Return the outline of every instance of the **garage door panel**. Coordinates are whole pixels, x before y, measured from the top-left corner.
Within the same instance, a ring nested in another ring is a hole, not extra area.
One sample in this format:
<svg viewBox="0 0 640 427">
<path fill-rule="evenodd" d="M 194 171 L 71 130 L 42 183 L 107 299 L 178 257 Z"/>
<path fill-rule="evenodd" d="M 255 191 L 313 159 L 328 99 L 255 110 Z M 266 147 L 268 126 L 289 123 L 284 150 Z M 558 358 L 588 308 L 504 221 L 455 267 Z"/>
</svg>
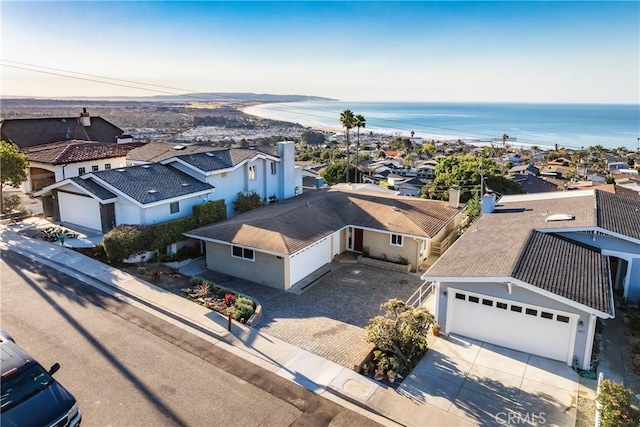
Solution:
<svg viewBox="0 0 640 427">
<path fill-rule="evenodd" d="M 451 294 L 449 298 L 451 315 L 448 321 L 448 332 L 454 333 L 509 348 L 557 360 L 567 362 L 571 348 L 573 323 L 571 314 L 536 306 L 497 299 L 489 296 L 450 289 Z"/>
<path fill-rule="evenodd" d="M 73 194 L 59 192 L 58 197 L 61 222 L 62 221 L 96 230 L 102 230 L 99 202 L 92 198 Z"/>
<path fill-rule="evenodd" d="M 290 269 L 290 283 L 293 285 L 308 275 L 331 261 L 331 252 L 330 239 L 326 238 L 297 254 L 291 258 Z"/>
</svg>

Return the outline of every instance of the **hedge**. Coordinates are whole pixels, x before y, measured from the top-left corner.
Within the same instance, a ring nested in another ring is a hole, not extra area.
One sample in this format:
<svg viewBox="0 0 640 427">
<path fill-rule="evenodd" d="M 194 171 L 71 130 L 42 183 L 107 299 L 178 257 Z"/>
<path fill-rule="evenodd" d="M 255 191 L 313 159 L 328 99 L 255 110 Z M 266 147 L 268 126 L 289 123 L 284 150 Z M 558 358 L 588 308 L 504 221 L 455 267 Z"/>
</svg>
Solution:
<svg viewBox="0 0 640 427">
<path fill-rule="evenodd" d="M 161 249 L 173 243 L 184 240 L 183 233 L 198 227 L 219 221 L 226 218 L 226 205 L 224 200 L 206 202 L 193 207 L 193 216 L 152 225 L 121 225 L 111 230 L 104 236 L 103 243 L 108 259 L 112 261 L 119 261 L 144 252 Z"/>
</svg>

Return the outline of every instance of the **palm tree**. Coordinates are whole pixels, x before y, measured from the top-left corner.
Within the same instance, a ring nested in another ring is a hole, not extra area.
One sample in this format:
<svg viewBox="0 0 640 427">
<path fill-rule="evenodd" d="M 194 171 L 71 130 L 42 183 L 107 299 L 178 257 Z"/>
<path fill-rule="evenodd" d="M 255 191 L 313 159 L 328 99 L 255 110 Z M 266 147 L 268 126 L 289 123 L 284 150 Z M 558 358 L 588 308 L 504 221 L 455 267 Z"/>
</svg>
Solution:
<svg viewBox="0 0 640 427">
<path fill-rule="evenodd" d="M 364 116 L 360 114 L 359 114 L 354 117 L 356 118 L 355 119 L 354 124 L 357 129 L 357 136 L 356 153 L 356 157 L 355 164 L 356 162 L 355 178 L 355 182 L 357 183 L 359 182 L 358 177 L 358 167 L 359 145 L 360 145 L 359 136 L 360 128 L 365 128 L 366 122 L 366 120 Z"/>
<path fill-rule="evenodd" d="M 347 109 L 341 113 L 340 117 L 340 121 L 342 125 L 345 129 L 346 140 L 347 150 L 346 181 L 348 184 L 349 180 L 349 169 L 350 165 L 349 156 L 349 129 L 353 128 L 355 124 L 355 117 L 352 111 Z"/>
<path fill-rule="evenodd" d="M 509 136 L 505 133 L 504 135 L 503 133 L 502 140 L 502 147 L 504 151 L 506 144 L 506 142 L 509 138 Z"/>
</svg>

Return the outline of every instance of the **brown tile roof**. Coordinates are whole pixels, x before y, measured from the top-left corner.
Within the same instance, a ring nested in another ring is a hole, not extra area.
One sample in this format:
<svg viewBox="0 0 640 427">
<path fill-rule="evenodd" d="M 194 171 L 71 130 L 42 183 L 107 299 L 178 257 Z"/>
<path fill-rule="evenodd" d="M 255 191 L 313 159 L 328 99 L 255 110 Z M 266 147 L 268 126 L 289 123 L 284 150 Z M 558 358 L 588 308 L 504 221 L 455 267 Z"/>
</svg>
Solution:
<svg viewBox="0 0 640 427">
<path fill-rule="evenodd" d="M 55 118 L 8 119 L 4 119 L 0 124 L 2 140 L 13 143 L 22 149 L 39 145 L 68 140 L 83 140 L 110 143 L 116 143 L 116 138 L 123 133 L 122 129 L 99 117 L 90 117 L 91 126 L 83 126 L 80 117 Z"/>
<path fill-rule="evenodd" d="M 228 220 L 190 231 L 188 235 L 202 238 L 228 242 L 282 254 L 292 254 L 348 225 L 428 238 L 433 236 L 462 210 L 452 208 L 445 202 L 412 198 L 337 190 L 319 190 L 304 193 L 299 196 L 272 204 L 266 207 L 240 214 Z"/>
<path fill-rule="evenodd" d="M 119 157 L 125 157 L 129 151 L 143 145 L 142 143 L 127 143 L 119 144 L 105 143 L 77 140 L 71 140 L 41 145 L 24 149 L 23 152 L 27 155 L 30 162 L 37 162 L 55 165 Z"/>
<path fill-rule="evenodd" d="M 611 296 L 609 292 L 609 274 L 607 258 L 597 249 L 581 245 L 549 233 L 532 231 L 512 275 L 514 278 L 608 314 L 613 314 L 611 310 Z"/>
</svg>

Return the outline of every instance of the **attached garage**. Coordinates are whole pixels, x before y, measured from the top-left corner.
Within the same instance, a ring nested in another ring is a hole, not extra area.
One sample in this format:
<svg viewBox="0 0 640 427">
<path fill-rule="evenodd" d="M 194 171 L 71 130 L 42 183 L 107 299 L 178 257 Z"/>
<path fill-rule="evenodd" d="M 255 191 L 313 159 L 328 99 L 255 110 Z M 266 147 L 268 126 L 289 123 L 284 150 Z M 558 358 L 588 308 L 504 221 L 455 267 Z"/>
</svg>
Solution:
<svg viewBox="0 0 640 427">
<path fill-rule="evenodd" d="M 99 202 L 91 197 L 59 191 L 57 192 L 60 217 L 62 221 L 88 228 L 101 231 L 102 228 Z"/>
<path fill-rule="evenodd" d="M 460 335 L 571 364 L 574 350 L 577 315 L 547 308 L 493 297 L 477 293 L 455 289 L 448 287 L 447 306 L 446 332 Z"/>
<path fill-rule="evenodd" d="M 291 256 L 290 261 L 290 287 L 299 281 L 321 267 L 332 261 L 331 250 L 331 241 L 330 237 L 326 237 Z"/>
</svg>

